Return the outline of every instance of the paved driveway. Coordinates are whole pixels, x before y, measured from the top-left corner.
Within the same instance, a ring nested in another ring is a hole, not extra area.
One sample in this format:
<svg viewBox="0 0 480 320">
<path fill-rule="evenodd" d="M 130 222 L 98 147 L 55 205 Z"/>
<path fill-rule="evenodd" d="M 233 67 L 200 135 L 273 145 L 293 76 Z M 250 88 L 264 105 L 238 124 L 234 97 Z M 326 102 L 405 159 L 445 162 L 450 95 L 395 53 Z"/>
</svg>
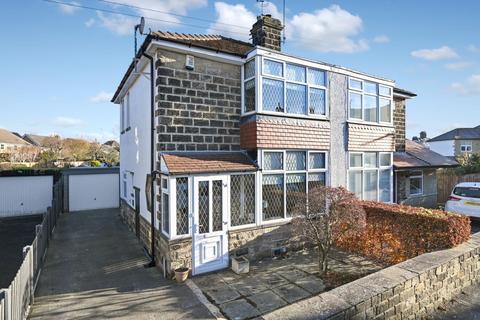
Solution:
<svg viewBox="0 0 480 320">
<path fill-rule="evenodd" d="M 35 301 L 29 319 L 36 319 L 145 319 L 173 319 L 212 318 L 211 314 L 198 300 L 186 285 L 180 285 L 164 279 L 157 268 L 144 269 L 143 265 L 147 260 L 137 239 L 120 220 L 117 209 L 110 209 L 64 214 L 59 220 L 53 240 L 48 250 L 47 259 L 37 289 Z"/>
</svg>

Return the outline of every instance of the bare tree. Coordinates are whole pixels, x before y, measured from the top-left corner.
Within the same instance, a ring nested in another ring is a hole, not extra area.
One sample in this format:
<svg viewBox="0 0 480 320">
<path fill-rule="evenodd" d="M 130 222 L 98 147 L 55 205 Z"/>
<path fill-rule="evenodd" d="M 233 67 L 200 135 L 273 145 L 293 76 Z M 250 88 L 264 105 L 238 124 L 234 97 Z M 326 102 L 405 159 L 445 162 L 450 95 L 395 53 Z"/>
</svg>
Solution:
<svg viewBox="0 0 480 320">
<path fill-rule="evenodd" d="M 68 138 L 64 140 L 64 155 L 67 159 L 75 161 L 85 160 L 89 160 L 90 142 L 86 141 L 87 140 L 79 139 Z"/>
<path fill-rule="evenodd" d="M 342 187 L 329 187 L 319 186 L 309 190 L 308 197 L 304 194 L 297 194 L 298 198 L 297 205 L 294 210 L 292 222 L 294 234 L 301 237 L 316 246 L 319 252 L 319 271 L 322 276 L 328 269 L 328 260 L 331 249 L 336 239 L 344 235 L 360 232 L 365 228 L 366 222 L 366 216 L 365 212 L 353 193 L 351 193 Z"/>
</svg>

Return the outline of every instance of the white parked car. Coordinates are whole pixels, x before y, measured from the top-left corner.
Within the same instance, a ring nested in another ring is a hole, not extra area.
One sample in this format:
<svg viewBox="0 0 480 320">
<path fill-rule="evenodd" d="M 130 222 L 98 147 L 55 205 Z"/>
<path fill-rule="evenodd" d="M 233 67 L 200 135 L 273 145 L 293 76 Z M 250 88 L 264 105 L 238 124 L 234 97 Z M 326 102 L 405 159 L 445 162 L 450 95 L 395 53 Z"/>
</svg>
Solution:
<svg viewBox="0 0 480 320">
<path fill-rule="evenodd" d="M 477 217 L 480 218 L 480 182 L 464 182 L 456 185 L 447 201 L 445 205 L 445 210 L 462 214 L 473 217 Z"/>
</svg>

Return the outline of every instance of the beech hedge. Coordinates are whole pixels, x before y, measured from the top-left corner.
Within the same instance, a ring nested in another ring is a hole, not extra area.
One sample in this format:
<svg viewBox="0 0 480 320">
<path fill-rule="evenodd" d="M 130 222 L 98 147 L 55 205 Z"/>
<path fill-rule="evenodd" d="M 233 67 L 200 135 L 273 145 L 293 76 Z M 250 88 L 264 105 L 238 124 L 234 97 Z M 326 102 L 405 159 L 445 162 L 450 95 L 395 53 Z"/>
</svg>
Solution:
<svg viewBox="0 0 480 320">
<path fill-rule="evenodd" d="M 388 204 L 370 201 L 360 201 L 366 213 L 366 226 L 363 231 L 354 235 L 340 235 L 334 240 L 337 246 L 346 250 L 351 251 L 391 264 L 395 264 L 425 253 L 454 247 L 470 239 L 471 228 L 470 221 L 468 217 L 435 209 L 430 209 L 394 204 Z"/>
</svg>

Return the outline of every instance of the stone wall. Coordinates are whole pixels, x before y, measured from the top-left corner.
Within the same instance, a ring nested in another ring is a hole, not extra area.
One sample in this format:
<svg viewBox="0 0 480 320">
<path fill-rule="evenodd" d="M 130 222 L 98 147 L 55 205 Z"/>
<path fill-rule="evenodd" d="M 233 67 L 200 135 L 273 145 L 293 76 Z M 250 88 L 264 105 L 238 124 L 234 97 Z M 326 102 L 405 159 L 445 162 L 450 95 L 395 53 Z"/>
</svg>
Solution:
<svg viewBox="0 0 480 320">
<path fill-rule="evenodd" d="M 464 144 L 471 144 L 472 146 L 472 152 L 470 153 L 480 153 L 480 140 L 455 140 L 454 142 L 455 156 L 461 156 L 465 154 L 466 153 L 461 152 L 461 145 Z"/>
<path fill-rule="evenodd" d="M 395 99 L 394 102 L 395 107 L 393 113 L 393 120 L 395 128 L 395 151 L 400 152 L 404 152 L 405 150 L 406 128 L 405 129 L 406 113 L 406 99 Z"/>
<path fill-rule="evenodd" d="M 186 55 L 161 49 L 157 51 L 158 59 L 156 63 L 157 77 L 156 83 L 158 94 L 155 99 L 157 107 L 156 111 L 158 140 L 157 151 L 228 151 L 239 150 L 240 138 L 239 127 L 241 108 L 241 66 L 195 57 L 195 70 L 189 70 L 185 68 Z"/>
<path fill-rule="evenodd" d="M 428 318 L 439 306 L 453 298 L 465 288 L 480 281 L 480 233 L 473 235 L 471 240 L 455 248 L 425 254 L 357 280 L 316 296 L 277 310 L 265 316 L 264 319 L 335 319 L 417 319 Z"/>
</svg>

